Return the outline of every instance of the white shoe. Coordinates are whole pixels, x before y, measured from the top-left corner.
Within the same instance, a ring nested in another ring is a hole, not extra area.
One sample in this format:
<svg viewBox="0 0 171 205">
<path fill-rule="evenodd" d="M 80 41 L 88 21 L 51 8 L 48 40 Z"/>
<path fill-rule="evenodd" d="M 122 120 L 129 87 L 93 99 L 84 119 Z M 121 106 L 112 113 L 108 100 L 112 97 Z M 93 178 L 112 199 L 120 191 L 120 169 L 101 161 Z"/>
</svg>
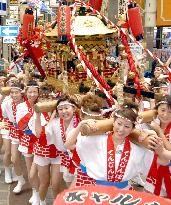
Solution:
<svg viewBox="0 0 171 205">
<path fill-rule="evenodd" d="M 12 180 L 13 182 L 17 182 L 18 181 L 18 177 L 15 172 L 14 167 L 12 167 Z"/>
<path fill-rule="evenodd" d="M 39 192 L 38 192 L 34 189 L 33 188 L 33 193 L 32 197 L 33 197 L 32 205 L 40 205 L 40 201 Z"/>
<path fill-rule="evenodd" d="M 29 200 L 29 203 L 33 203 L 33 194 Z"/>
<path fill-rule="evenodd" d="M 9 167 L 5 167 L 5 183 L 10 184 L 8 183 L 12 183 L 12 180 L 11 171 Z"/>
<path fill-rule="evenodd" d="M 40 199 L 40 205 L 46 205 L 46 200 L 42 201 Z"/>
<path fill-rule="evenodd" d="M 19 176 L 18 178 L 18 182 L 17 185 L 13 190 L 13 191 L 15 194 L 19 194 L 22 190 L 23 187 L 25 183 L 25 178 L 24 180 L 23 176 Z"/>
<path fill-rule="evenodd" d="M 133 179 L 132 180 L 133 183 L 139 185 L 143 187 L 145 186 L 145 183 L 142 179 L 140 175 L 137 176 Z"/>
</svg>

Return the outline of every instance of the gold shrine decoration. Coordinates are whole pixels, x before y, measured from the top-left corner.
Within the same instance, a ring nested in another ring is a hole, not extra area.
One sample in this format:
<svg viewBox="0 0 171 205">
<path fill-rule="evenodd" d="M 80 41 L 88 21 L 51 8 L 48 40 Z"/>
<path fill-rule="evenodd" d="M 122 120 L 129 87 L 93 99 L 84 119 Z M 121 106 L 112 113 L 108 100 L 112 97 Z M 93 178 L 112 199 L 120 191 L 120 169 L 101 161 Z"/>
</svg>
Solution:
<svg viewBox="0 0 171 205">
<path fill-rule="evenodd" d="M 10 0 L 9 3 L 10 5 L 17 4 L 18 4 L 18 0 Z"/>
<path fill-rule="evenodd" d="M 135 0 L 135 2 L 142 8 L 140 9 L 144 9 L 145 3 L 145 1 L 143 0 Z"/>
<path fill-rule="evenodd" d="M 171 0 L 158 0 L 157 3 L 157 26 L 171 26 L 171 11 L 170 13 L 171 9 Z"/>
</svg>

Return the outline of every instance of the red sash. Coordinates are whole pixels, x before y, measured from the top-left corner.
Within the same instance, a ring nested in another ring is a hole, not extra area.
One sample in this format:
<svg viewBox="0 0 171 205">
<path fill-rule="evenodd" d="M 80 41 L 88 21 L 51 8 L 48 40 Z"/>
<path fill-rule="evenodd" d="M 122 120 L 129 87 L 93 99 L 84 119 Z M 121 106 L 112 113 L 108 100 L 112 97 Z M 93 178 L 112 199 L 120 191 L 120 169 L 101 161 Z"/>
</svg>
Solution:
<svg viewBox="0 0 171 205">
<path fill-rule="evenodd" d="M 160 195 L 161 188 L 162 184 L 163 179 L 164 180 L 167 196 L 170 200 L 171 198 L 171 174 L 169 168 L 169 166 L 159 166 L 158 170 L 157 171 L 156 185 L 155 186 L 154 194 L 159 195 Z M 166 128 L 164 132 L 165 136 L 166 136 L 167 140 L 169 140 L 169 138 L 171 127 L 171 121 Z"/>
<path fill-rule="evenodd" d="M 170 136 L 171 125 L 171 121 L 167 126 L 164 132 L 164 134 L 166 137 L 166 139 L 170 141 L 169 136 L 170 138 L 169 134 Z"/>
<path fill-rule="evenodd" d="M 33 109 L 30 104 L 28 100 L 26 100 L 26 104 L 28 108 L 29 113 L 33 115 Z"/>
<path fill-rule="evenodd" d="M 45 131 L 45 126 L 48 124 L 44 124 L 46 125 L 42 126 L 42 131 L 39 138 L 39 142 L 41 146 L 46 146 L 47 144 L 46 136 Z M 43 112 L 42 113 L 44 117 L 47 122 L 48 123 L 50 119 L 49 115 L 47 114 L 49 113 Z"/>
<path fill-rule="evenodd" d="M 72 154 L 72 160 L 71 158 L 70 163 L 69 172 L 72 174 L 74 174 L 76 166 L 79 166 L 80 162 L 80 159 L 76 151 L 76 149 L 72 150 L 70 150 Z M 61 117 L 60 120 L 60 127 L 62 139 L 65 144 L 66 141 L 66 137 L 65 130 L 64 121 Z M 78 116 L 76 112 L 73 117 L 73 127 L 76 128 L 79 122 L 80 121 Z"/>
<path fill-rule="evenodd" d="M 67 142 L 66 141 L 65 129 L 64 122 L 64 121 L 61 117 L 60 119 L 60 127 L 61 135 L 63 143 Z"/>
<path fill-rule="evenodd" d="M 154 154 L 154 157 L 149 171 L 148 175 L 146 179 L 147 182 L 151 184 L 156 185 L 157 170 L 158 169 L 157 166 L 157 154 Z"/>
<path fill-rule="evenodd" d="M 60 120 L 60 129 L 63 142 L 64 144 L 66 142 L 66 138 L 65 129 L 64 121 L 61 117 Z M 75 113 L 73 117 L 73 127 L 76 128 L 79 122 L 79 119 L 76 113 Z"/>
<path fill-rule="evenodd" d="M 107 143 L 107 180 L 110 181 L 114 182 L 118 182 L 122 181 L 127 165 L 129 160 L 131 148 L 130 147 L 130 142 L 128 138 L 129 137 L 126 137 L 123 151 L 121 157 L 118 167 L 117 171 L 115 173 L 115 149 L 113 141 L 113 135 L 111 132 L 108 136 Z"/>
<path fill-rule="evenodd" d="M 42 112 L 43 115 L 46 121 L 49 122 L 50 118 L 47 112 Z"/>
<path fill-rule="evenodd" d="M 16 104 L 13 100 L 12 105 L 12 109 L 15 122 L 16 122 L 16 110 L 17 112 L 16 108 Z"/>
<path fill-rule="evenodd" d="M 154 194 L 159 195 L 160 195 L 161 188 L 162 184 L 162 181 L 163 179 L 165 184 L 167 196 L 170 200 L 171 198 L 171 177 L 170 173 L 169 166 L 161 166 L 158 168 L 157 177 L 156 185 L 155 187 Z"/>
<path fill-rule="evenodd" d="M 23 129 L 23 125 L 27 125 L 29 121 L 33 114 L 33 110 L 29 102 L 28 101 L 27 99 L 26 102 L 25 100 L 28 109 L 28 113 L 22 118 L 20 120 L 18 123 L 19 130 L 20 128 L 22 130 Z"/>
</svg>

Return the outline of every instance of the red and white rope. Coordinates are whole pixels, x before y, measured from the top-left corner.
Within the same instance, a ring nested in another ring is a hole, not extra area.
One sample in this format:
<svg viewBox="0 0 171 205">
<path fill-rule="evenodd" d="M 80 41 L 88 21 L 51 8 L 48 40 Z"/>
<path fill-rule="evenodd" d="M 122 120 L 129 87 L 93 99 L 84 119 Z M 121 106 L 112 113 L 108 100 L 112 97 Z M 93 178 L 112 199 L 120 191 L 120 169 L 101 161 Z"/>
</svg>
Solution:
<svg viewBox="0 0 171 205">
<path fill-rule="evenodd" d="M 135 43 L 139 46 L 150 56 L 155 60 L 168 71 L 171 73 L 171 69 L 159 59 L 159 58 L 146 48 L 138 41 L 136 41 L 136 39 L 131 35 L 126 32 L 125 29 L 121 28 L 120 28 L 117 26 L 105 16 L 103 15 L 99 12 L 91 7 L 89 8 L 105 19 L 107 23 L 111 24 L 113 27 L 119 29 L 117 30 L 122 30 L 123 33 L 128 37 Z M 83 5 L 87 6 L 87 4 L 83 2 L 82 1 Z"/>
<path fill-rule="evenodd" d="M 107 97 L 107 98 L 111 100 L 111 102 L 115 104 L 116 102 L 116 101 L 111 95 L 109 91 L 108 91 L 104 88 L 103 87 L 97 80 L 93 75 L 89 69 L 86 65 L 82 57 L 82 55 L 77 45 L 75 40 L 74 29 L 74 21 L 76 10 L 77 2 L 76 2 L 73 7 L 72 13 L 71 28 L 71 38 L 74 49 L 75 52 L 83 67 L 89 77 L 94 81 L 96 85 Z"/>
</svg>

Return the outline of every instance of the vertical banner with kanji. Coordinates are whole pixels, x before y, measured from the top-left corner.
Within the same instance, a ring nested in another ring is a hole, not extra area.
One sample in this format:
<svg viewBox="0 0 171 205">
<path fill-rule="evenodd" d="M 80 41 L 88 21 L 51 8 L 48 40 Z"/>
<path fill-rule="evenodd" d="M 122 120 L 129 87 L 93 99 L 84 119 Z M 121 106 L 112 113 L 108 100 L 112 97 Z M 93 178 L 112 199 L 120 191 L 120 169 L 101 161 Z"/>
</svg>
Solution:
<svg viewBox="0 0 171 205">
<path fill-rule="evenodd" d="M 126 15 L 128 8 L 128 0 L 118 0 L 118 18 L 120 18 L 124 20 L 126 20 Z"/>
</svg>

